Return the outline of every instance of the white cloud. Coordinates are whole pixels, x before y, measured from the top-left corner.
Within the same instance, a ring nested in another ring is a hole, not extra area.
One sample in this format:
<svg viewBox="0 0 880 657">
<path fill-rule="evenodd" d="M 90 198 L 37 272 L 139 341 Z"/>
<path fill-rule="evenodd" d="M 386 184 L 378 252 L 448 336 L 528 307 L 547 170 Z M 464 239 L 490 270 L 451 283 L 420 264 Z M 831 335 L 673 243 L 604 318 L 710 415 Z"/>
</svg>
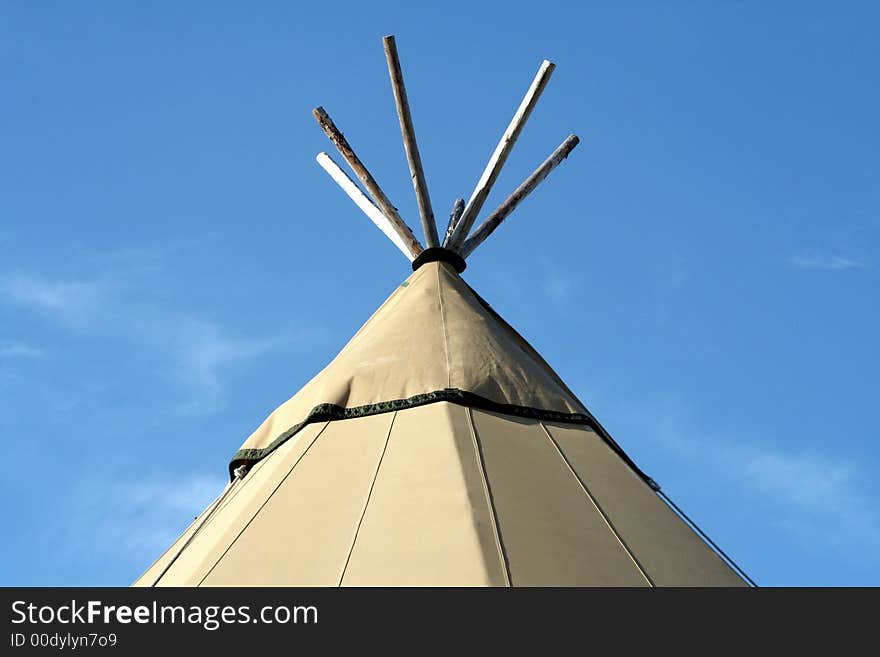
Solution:
<svg viewBox="0 0 880 657">
<path fill-rule="evenodd" d="M 0 344 L 0 358 L 39 358 L 43 356 L 43 350 L 24 343 L 8 343 L 6 344 Z"/>
<path fill-rule="evenodd" d="M 789 264 L 796 268 L 808 270 L 833 271 L 841 271 L 866 268 L 866 264 L 858 260 L 834 254 L 824 254 L 807 253 L 795 255 L 789 258 Z"/>
<path fill-rule="evenodd" d="M 109 559 L 118 564 L 131 568 L 132 580 L 166 549 L 201 512 L 220 494 L 227 482 L 224 476 L 194 472 L 175 475 L 156 475 L 146 478 L 140 477 L 96 478 L 93 474 L 75 484 L 61 516 L 63 523 L 58 526 L 64 546 L 72 553 L 85 553 L 99 559 Z"/>
<path fill-rule="evenodd" d="M 807 451 L 788 453 L 772 449 L 760 449 L 747 446 L 740 450 L 742 476 L 745 485 L 769 495 L 796 512 L 780 518 L 780 523 L 810 541 L 819 541 L 838 549 L 848 550 L 855 544 L 875 557 L 880 551 L 880 518 L 876 505 L 861 492 L 861 481 L 867 481 L 866 473 L 855 463 L 828 455 Z"/>
<path fill-rule="evenodd" d="M 571 295 L 572 290 L 574 286 L 572 280 L 558 275 L 551 275 L 546 278 L 544 284 L 545 291 L 548 296 L 557 301 L 566 301 Z"/>
<path fill-rule="evenodd" d="M 562 272 L 556 267 L 554 263 L 547 259 L 543 259 L 542 263 L 543 267 L 543 290 L 547 297 L 555 302 L 563 304 L 576 294 L 580 281 L 577 277 L 573 277 L 568 274 Z"/>
<path fill-rule="evenodd" d="M 28 273 L 0 274 L 0 302 L 30 309 L 56 321 L 63 328 L 81 334 L 99 336 L 120 343 L 129 343 L 138 351 L 153 355 L 155 371 L 181 387 L 184 394 L 179 395 L 176 410 L 188 413 L 211 413 L 222 407 L 225 382 L 224 371 L 228 366 L 261 356 L 269 350 L 283 346 L 279 339 L 265 336 L 247 337 L 232 335 L 217 322 L 207 321 L 191 311 L 176 307 L 163 292 L 163 269 L 160 255 L 140 250 L 102 257 L 100 278 L 75 280 L 55 279 Z M 20 345 L 0 346 L 0 356 L 36 356 L 36 350 Z M 313 341 L 318 336 L 302 333 L 288 340 Z"/>
<path fill-rule="evenodd" d="M 758 504 L 762 518 L 814 548 L 830 549 L 852 558 L 880 561 L 880 510 L 870 491 L 871 473 L 858 463 L 832 452 L 824 452 L 809 446 L 793 449 L 776 446 L 769 435 L 759 442 L 749 441 L 741 434 L 732 435 L 704 429 L 686 404 L 676 400 L 665 400 L 661 403 L 637 403 L 618 406 L 615 414 L 623 419 L 624 433 L 649 438 L 655 446 L 682 463 L 702 471 L 714 481 L 733 486 L 753 504 Z M 661 473 L 652 473 L 664 484 Z M 674 485 L 669 492 L 674 496 Z"/>
<path fill-rule="evenodd" d="M 225 477 L 211 476 L 201 473 L 191 473 L 180 476 L 171 477 L 156 477 L 152 479 L 137 481 L 118 481 L 102 487 L 105 491 L 109 488 L 117 496 L 125 501 L 126 508 L 131 508 L 137 513 L 169 512 L 174 514 L 181 513 L 187 521 L 203 510 L 222 489 L 226 482 Z"/>
<path fill-rule="evenodd" d="M 230 336 L 213 323 L 188 317 L 177 319 L 173 327 L 173 334 L 168 336 L 174 360 L 173 377 L 189 390 L 196 394 L 178 406 L 177 410 L 186 414 L 210 412 L 222 402 L 223 390 L 222 372 L 225 367 L 257 357 L 276 346 L 277 341 L 269 339 L 242 339 Z"/>
<path fill-rule="evenodd" d="M 38 277 L 18 273 L 0 277 L 0 298 L 9 302 L 30 307 L 40 311 L 56 314 L 67 321 L 82 321 L 101 304 L 104 291 L 98 282 L 65 281 L 53 281 Z"/>
</svg>

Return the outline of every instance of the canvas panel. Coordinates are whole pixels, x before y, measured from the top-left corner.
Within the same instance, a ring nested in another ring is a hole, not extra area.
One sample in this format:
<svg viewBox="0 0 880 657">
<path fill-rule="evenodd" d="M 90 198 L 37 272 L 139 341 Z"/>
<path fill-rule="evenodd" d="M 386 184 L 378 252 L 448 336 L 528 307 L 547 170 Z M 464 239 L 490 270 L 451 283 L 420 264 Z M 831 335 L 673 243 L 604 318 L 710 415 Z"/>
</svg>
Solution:
<svg viewBox="0 0 880 657">
<path fill-rule="evenodd" d="M 492 401 L 520 406 L 571 413 L 587 413 L 585 409 L 558 376 L 535 350 L 511 327 L 499 315 L 488 309 L 451 267 L 436 267 L 438 290 L 442 303 L 442 317 L 448 341 L 449 361 L 449 387 L 468 391 Z"/>
<path fill-rule="evenodd" d="M 294 437 L 265 459 L 255 464 L 251 470 L 226 496 L 216 511 L 199 531 L 196 537 L 177 558 L 157 584 L 164 586 L 193 586 L 198 585 L 244 528 L 254 517 L 282 480 L 289 474 L 328 423 L 317 423 L 305 427 Z M 180 549 L 173 547 L 162 559 L 162 565 L 156 564 L 138 580 L 137 584 L 152 586 L 167 563 Z M 184 545 L 179 538 L 175 545 Z"/>
<path fill-rule="evenodd" d="M 344 586 L 501 586 L 505 584 L 504 567 L 495 536 L 491 511 L 484 489 L 481 472 L 469 428 L 466 408 L 447 403 L 438 403 L 398 412 L 343 581 Z"/>
<path fill-rule="evenodd" d="M 154 586 L 165 570 L 195 531 L 209 511 L 210 507 L 195 518 L 179 537 L 154 561 L 149 568 L 132 583 L 132 587 L 147 587 Z"/>
<path fill-rule="evenodd" d="M 587 413 L 585 409 L 538 354 L 508 325 L 479 301 L 471 289 L 447 263 L 433 262 L 423 266 L 395 291 L 328 366 L 267 418 L 242 446 L 243 450 L 264 450 L 291 428 L 306 420 L 313 409 L 325 403 L 344 408 L 361 407 L 453 388 L 478 395 L 492 402 L 566 413 Z"/>
<path fill-rule="evenodd" d="M 215 513 L 160 580 L 159 585 L 337 585 L 341 576 L 343 585 L 506 585 L 505 557 L 512 585 L 647 585 L 617 535 L 656 585 L 744 585 L 743 581 L 706 546 L 594 432 L 584 427 L 512 417 L 441 402 L 388 414 L 308 426 L 257 465 L 225 497 Z M 150 587 L 198 523 L 194 524 L 134 585 Z M 611 523 L 606 523 L 590 495 Z"/>
<path fill-rule="evenodd" d="M 285 476 L 255 517 L 244 529 L 203 581 L 202 585 L 307 586 L 335 586 L 339 584 L 395 414 L 384 414 L 329 423 L 289 476 Z"/>
<path fill-rule="evenodd" d="M 659 586 L 746 586 L 745 582 L 683 522 L 590 428 L 550 423 L 544 424 L 580 478 L 587 486 L 614 526 L 654 583 Z"/>
<path fill-rule="evenodd" d="M 290 460 L 290 454 L 303 452 L 303 444 L 308 445 L 327 423 L 318 423 L 305 428 L 296 436 L 269 457 L 254 464 L 244 481 L 226 484 L 215 511 L 211 512 L 216 500 L 193 520 L 181 536 L 134 582 L 131 586 L 181 585 L 197 583 L 202 577 L 193 575 L 194 566 L 199 562 L 209 560 L 212 553 L 218 554 L 228 545 L 218 538 L 225 534 L 231 534 L 229 541 L 256 512 L 263 499 L 259 496 L 266 493 L 258 483 L 273 478 L 268 473 L 281 467 Z M 199 533 L 196 539 L 189 541 L 195 531 Z M 186 557 L 181 551 L 185 544 Z M 173 560 L 173 566 L 166 569 Z M 246 514 L 250 507 L 250 515 Z"/>
<path fill-rule="evenodd" d="M 509 564 L 511 583 L 515 586 L 647 586 L 648 582 L 584 491 L 539 423 L 532 420 L 516 418 L 475 410 L 471 410 L 500 531 L 501 539 Z"/>
</svg>

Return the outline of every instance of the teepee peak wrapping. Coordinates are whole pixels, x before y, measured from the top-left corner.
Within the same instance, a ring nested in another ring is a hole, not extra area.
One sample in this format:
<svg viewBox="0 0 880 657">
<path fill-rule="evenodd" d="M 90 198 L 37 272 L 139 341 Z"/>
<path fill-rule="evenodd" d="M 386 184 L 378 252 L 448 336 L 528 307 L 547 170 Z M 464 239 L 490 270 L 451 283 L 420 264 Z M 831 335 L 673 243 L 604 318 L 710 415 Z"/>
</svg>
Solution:
<svg viewBox="0 0 880 657">
<path fill-rule="evenodd" d="M 464 403 L 513 413 L 586 422 L 587 410 L 535 350 L 477 295 L 447 263 L 430 261 L 405 279 L 324 370 L 307 383 L 293 398 L 281 406 L 247 439 L 232 464 L 261 459 L 309 420 L 351 418 L 417 406 L 441 400 Z"/>
</svg>

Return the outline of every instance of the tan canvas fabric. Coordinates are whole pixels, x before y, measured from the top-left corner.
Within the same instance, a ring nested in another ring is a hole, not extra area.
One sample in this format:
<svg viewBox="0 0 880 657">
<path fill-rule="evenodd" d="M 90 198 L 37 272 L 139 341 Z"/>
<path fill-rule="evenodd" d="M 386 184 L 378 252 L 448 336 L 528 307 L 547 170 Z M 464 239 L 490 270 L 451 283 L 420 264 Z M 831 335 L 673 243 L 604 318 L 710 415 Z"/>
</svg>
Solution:
<svg viewBox="0 0 880 657">
<path fill-rule="evenodd" d="M 383 414 L 329 424 L 285 477 L 282 483 L 265 500 L 257 515 L 251 519 L 203 581 L 204 585 L 219 585 L 235 583 L 245 571 L 250 585 L 336 586 L 340 583 L 350 551 L 394 418 L 394 414 Z"/>
<path fill-rule="evenodd" d="M 507 417 L 496 414 L 472 411 L 476 433 L 481 446 L 488 480 L 513 583 L 525 586 L 648 586 L 648 582 L 571 473 L 537 421 Z"/>
<path fill-rule="evenodd" d="M 740 585 L 744 583 L 586 426 L 551 423 L 476 410 L 445 401 L 389 413 L 310 425 L 254 466 L 179 555 L 180 540 L 134 584 L 152 586 L 170 560 L 174 561 L 157 585 L 440 586 L 563 586 Z"/>
<path fill-rule="evenodd" d="M 702 540 L 668 507 L 660 501 L 655 493 L 591 430 L 581 427 L 576 428 L 561 424 L 543 423 L 578 478 L 611 520 L 622 540 L 637 557 L 642 568 L 654 584 L 660 586 L 742 586 L 746 584 L 711 550 L 707 549 Z"/>
<path fill-rule="evenodd" d="M 312 379 L 292 398 L 276 409 L 244 443 L 242 450 L 265 449 L 291 428 L 306 420 L 313 409 L 322 404 L 351 408 L 403 399 L 447 389 L 463 390 L 494 402 L 568 413 L 586 413 L 585 409 L 535 350 L 501 319 L 483 305 L 450 265 L 434 261 L 423 266 L 398 287 L 328 366 Z"/>
<path fill-rule="evenodd" d="M 502 553 L 494 530 L 494 524 L 477 453 L 468 424 L 466 408 L 446 403 L 438 403 L 398 412 L 377 479 L 342 583 L 346 586 L 367 585 L 484 585 L 503 586 L 506 582 Z"/>
<path fill-rule="evenodd" d="M 201 514 L 182 537 L 145 573 L 138 580 L 137 584 L 150 586 L 157 582 L 186 586 L 199 585 L 225 552 L 257 514 L 264 503 L 298 464 L 302 457 L 325 428 L 326 422 L 307 425 L 269 457 L 257 463 L 242 481 L 235 484 L 208 522 L 201 526 L 195 539 L 181 552 L 179 548 L 198 526 L 206 513 Z M 159 576 L 173 558 L 173 563 L 159 580 Z"/>
<path fill-rule="evenodd" d="M 607 586 L 744 585 L 743 581 L 656 495 L 644 478 L 541 357 L 464 283 L 449 265 L 435 262 L 424 265 L 397 289 L 328 366 L 262 424 L 243 444 L 250 469 L 242 480 L 234 482 L 134 584 L 141 586 L 287 585 L 308 586 Z M 346 412 L 321 416 L 315 408 L 329 406 Z M 436 395 L 439 390 L 458 394 L 453 401 Z"/>
</svg>

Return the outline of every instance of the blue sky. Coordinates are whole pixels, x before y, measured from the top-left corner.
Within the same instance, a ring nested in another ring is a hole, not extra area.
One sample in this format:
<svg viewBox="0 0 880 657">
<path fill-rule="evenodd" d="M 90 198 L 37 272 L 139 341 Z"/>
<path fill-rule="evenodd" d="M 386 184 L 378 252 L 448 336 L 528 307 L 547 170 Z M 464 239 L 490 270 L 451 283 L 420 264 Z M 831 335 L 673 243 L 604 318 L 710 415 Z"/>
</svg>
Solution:
<svg viewBox="0 0 880 657">
<path fill-rule="evenodd" d="M 331 182 L 313 160 L 328 144 L 309 111 L 325 106 L 412 226 L 418 221 L 382 52 L 381 35 L 396 34 L 435 212 L 445 218 L 455 196 L 467 196 L 543 57 L 559 66 L 486 205 L 493 208 L 572 131 L 583 140 L 571 156 L 471 258 L 466 280 L 535 345 L 644 470 L 654 477 L 761 585 L 880 585 L 880 450 L 877 439 L 880 236 L 878 41 L 876 4 L 803 2 L 449 3 L 335 3 L 333 14 L 303 3 L 0 3 L 0 433 L 7 453 L 0 491 L 6 501 L 0 584 L 127 585 L 223 486 L 229 458 L 264 417 L 316 373 L 408 273 L 407 262 Z"/>
</svg>

